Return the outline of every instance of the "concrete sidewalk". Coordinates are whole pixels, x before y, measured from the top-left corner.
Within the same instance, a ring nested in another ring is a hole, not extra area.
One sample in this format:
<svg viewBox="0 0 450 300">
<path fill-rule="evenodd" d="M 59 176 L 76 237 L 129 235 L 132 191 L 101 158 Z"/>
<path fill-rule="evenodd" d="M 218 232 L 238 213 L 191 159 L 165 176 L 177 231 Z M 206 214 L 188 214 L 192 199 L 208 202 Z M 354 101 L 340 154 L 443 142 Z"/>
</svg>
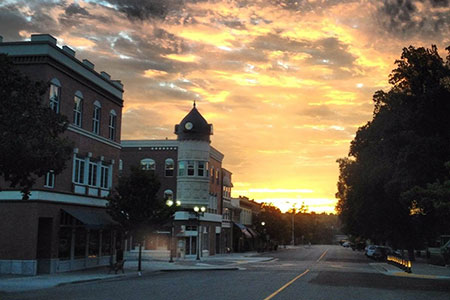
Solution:
<svg viewBox="0 0 450 300">
<path fill-rule="evenodd" d="M 428 264 L 424 262 L 419 260 L 420 261 L 412 262 L 411 273 L 408 273 L 397 267 L 393 265 L 384 262 L 382 263 L 371 263 L 370 265 L 376 269 L 379 272 L 389 276 L 396 276 L 412 278 L 435 279 L 439 279 L 450 280 L 450 267 L 439 266 Z"/>
<path fill-rule="evenodd" d="M 158 260 L 142 261 L 142 271 L 140 275 L 137 270 L 138 261 L 126 261 L 124 267 L 124 274 L 120 270 L 118 274 L 113 273 L 108 274 L 109 267 L 101 267 L 79 271 L 33 276 L 9 275 L 0 275 L 0 292 L 17 292 L 49 288 L 62 285 L 100 280 L 109 280 L 123 278 L 137 277 L 154 272 L 185 271 L 227 270 L 237 270 L 242 269 L 244 264 L 271 260 L 273 257 L 257 257 L 255 253 L 233 253 L 231 254 L 216 255 L 209 257 L 204 257 L 199 261 L 192 259 L 176 260 L 172 263 Z"/>
</svg>

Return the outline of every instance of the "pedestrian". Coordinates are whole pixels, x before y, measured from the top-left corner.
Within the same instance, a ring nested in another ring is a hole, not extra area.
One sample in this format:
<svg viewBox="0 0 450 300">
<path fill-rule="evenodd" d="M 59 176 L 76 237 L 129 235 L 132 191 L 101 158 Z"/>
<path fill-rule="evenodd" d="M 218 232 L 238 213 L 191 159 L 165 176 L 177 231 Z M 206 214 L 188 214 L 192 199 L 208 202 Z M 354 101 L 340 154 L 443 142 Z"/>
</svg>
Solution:
<svg viewBox="0 0 450 300">
<path fill-rule="evenodd" d="M 116 252 L 116 262 L 120 262 L 123 261 L 123 251 L 121 247 L 119 247 Z"/>
</svg>

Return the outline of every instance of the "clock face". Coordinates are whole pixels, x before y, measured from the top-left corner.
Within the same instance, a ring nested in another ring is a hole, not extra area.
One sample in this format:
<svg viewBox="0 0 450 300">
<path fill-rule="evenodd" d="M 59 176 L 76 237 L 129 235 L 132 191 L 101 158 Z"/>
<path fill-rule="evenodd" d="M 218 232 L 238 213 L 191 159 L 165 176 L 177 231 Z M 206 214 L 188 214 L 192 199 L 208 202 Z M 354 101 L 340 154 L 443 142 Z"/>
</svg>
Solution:
<svg viewBox="0 0 450 300">
<path fill-rule="evenodd" d="M 187 122 L 185 125 L 185 127 L 187 130 L 191 130 L 193 128 L 193 124 L 191 122 Z"/>
</svg>

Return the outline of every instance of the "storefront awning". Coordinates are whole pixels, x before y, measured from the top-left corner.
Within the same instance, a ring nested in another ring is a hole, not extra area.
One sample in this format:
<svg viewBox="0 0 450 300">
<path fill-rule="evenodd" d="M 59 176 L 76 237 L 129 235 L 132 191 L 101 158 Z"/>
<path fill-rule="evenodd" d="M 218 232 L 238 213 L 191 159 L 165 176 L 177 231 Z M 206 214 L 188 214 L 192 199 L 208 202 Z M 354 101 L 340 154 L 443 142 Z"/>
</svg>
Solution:
<svg viewBox="0 0 450 300">
<path fill-rule="evenodd" d="M 256 232 L 256 231 L 249 227 L 247 227 L 248 231 L 251 233 L 254 238 L 255 238 L 260 235 Z"/>
<path fill-rule="evenodd" d="M 87 208 L 73 207 L 68 208 L 63 208 L 63 210 L 78 220 L 89 228 L 95 229 L 99 229 L 107 227 L 116 226 L 120 226 L 120 224 L 112 219 L 112 217 L 104 210 L 95 210 Z"/>
<path fill-rule="evenodd" d="M 232 223 L 239 228 L 244 235 L 245 237 L 250 239 L 253 238 L 253 237 L 246 226 L 242 224 L 235 222 Z"/>
</svg>

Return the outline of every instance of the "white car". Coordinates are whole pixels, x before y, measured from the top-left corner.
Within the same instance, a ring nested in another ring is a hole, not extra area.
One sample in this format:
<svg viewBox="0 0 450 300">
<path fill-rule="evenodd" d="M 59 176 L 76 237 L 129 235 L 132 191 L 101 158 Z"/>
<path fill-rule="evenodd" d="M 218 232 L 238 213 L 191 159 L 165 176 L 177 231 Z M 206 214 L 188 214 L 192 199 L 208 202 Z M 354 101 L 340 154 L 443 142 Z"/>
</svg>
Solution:
<svg viewBox="0 0 450 300">
<path fill-rule="evenodd" d="M 372 257 L 375 251 L 378 246 L 376 245 L 368 245 L 366 248 L 365 256 L 366 255 L 368 257 Z"/>
<path fill-rule="evenodd" d="M 350 247 L 351 244 L 349 244 L 351 243 L 347 241 L 343 243 L 342 246 L 346 248 Z"/>
</svg>

